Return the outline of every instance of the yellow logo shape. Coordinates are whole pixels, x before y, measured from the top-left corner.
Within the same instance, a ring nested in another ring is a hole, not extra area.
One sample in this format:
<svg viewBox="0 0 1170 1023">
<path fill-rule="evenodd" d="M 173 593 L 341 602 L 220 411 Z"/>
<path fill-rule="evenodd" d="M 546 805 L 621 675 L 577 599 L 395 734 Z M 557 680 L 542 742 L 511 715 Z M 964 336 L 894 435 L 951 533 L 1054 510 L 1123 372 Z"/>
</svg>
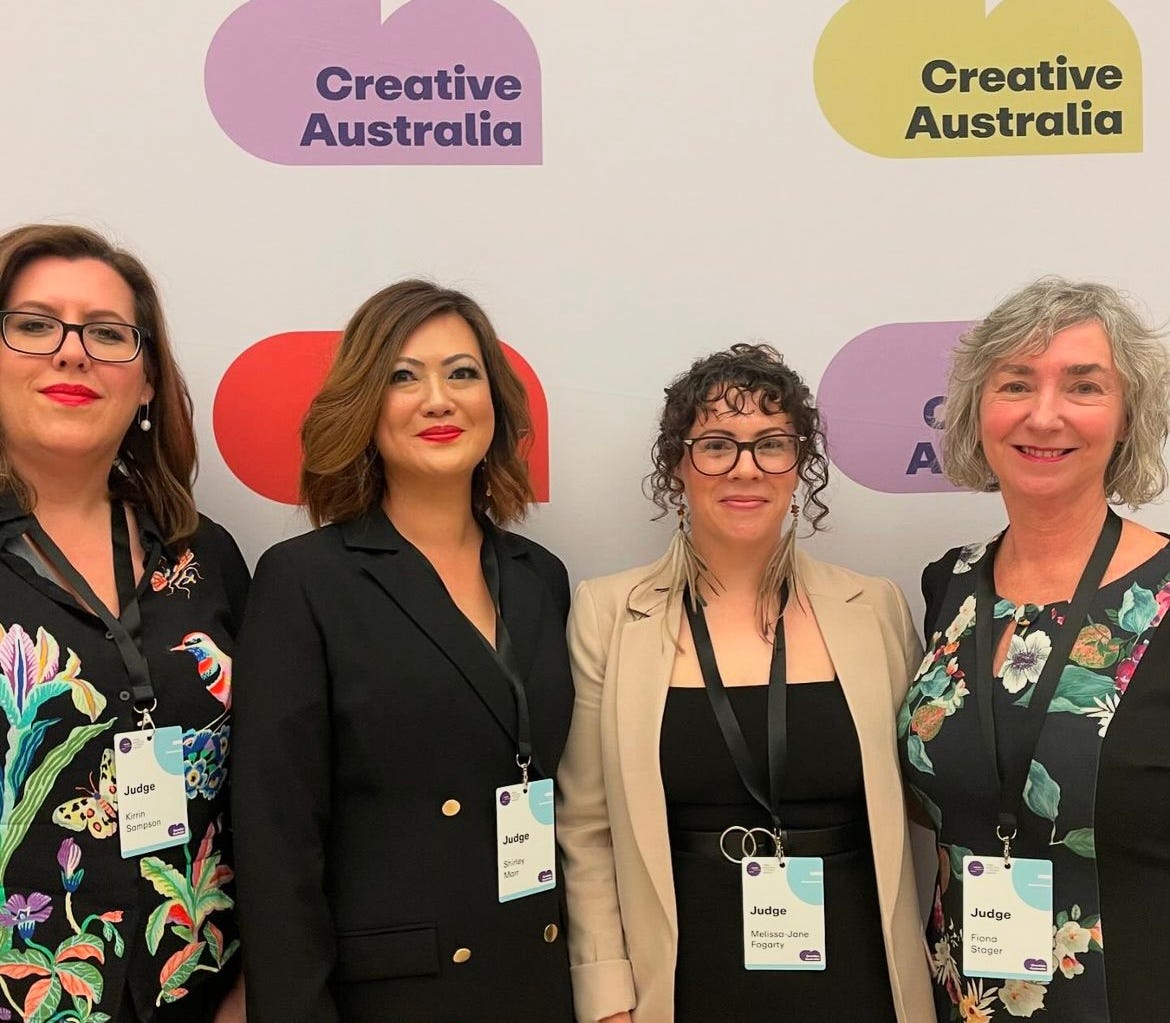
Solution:
<svg viewBox="0 0 1170 1023">
<path fill-rule="evenodd" d="M 1135 34 L 1123 14 L 1105 0 L 1006 0 L 993 6 L 984 0 L 850 0 L 833 16 L 820 38 L 814 62 L 814 85 L 822 111 L 835 130 L 850 143 L 874 155 L 897 158 L 1138 152 L 1142 150 L 1142 95 L 1141 54 Z"/>
</svg>

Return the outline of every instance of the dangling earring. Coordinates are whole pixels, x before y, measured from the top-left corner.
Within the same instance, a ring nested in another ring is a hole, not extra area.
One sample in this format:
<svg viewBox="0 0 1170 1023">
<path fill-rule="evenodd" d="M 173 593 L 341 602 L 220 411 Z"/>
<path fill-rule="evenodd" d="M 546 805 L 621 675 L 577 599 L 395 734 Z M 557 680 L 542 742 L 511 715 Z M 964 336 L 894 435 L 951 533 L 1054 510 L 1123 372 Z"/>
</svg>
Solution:
<svg viewBox="0 0 1170 1023">
<path fill-rule="evenodd" d="M 792 597 L 796 586 L 796 536 L 800 513 L 799 505 L 794 494 L 790 511 L 792 519 L 790 526 L 782 535 L 765 568 L 757 603 L 762 633 L 766 636 L 775 623 L 773 618 L 783 613 L 787 600 Z M 787 588 L 786 598 L 782 601 L 781 594 Z"/>
<path fill-rule="evenodd" d="M 149 401 L 139 407 L 138 414 L 138 427 L 142 432 L 147 433 L 151 430 L 153 425 L 149 417 Z"/>
<path fill-rule="evenodd" d="M 668 547 L 666 556 L 669 582 L 667 599 L 668 603 L 686 588 L 690 593 L 692 602 L 697 605 L 705 603 L 699 587 L 700 580 L 707 581 L 709 585 L 718 586 L 717 581 L 712 577 L 708 568 L 694 547 L 687 525 L 687 513 L 684 505 L 680 505 L 677 510 L 678 518 L 677 527 Z"/>
<path fill-rule="evenodd" d="M 484 474 L 485 483 L 484 496 L 489 499 L 493 496 L 490 479 L 488 476 L 488 463 L 486 455 L 481 463 L 481 468 Z"/>
</svg>

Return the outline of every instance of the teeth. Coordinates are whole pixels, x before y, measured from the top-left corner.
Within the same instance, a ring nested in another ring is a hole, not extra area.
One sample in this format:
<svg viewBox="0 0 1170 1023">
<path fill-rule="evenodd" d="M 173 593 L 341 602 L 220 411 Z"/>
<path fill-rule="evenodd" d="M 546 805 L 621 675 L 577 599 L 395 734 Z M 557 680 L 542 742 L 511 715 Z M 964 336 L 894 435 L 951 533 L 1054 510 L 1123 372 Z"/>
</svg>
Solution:
<svg viewBox="0 0 1170 1023">
<path fill-rule="evenodd" d="M 1048 459 L 1054 459 L 1060 457 L 1065 453 L 1064 449 L 1041 449 L 1021 446 L 1020 450 L 1024 453 L 1032 457 Z"/>
</svg>

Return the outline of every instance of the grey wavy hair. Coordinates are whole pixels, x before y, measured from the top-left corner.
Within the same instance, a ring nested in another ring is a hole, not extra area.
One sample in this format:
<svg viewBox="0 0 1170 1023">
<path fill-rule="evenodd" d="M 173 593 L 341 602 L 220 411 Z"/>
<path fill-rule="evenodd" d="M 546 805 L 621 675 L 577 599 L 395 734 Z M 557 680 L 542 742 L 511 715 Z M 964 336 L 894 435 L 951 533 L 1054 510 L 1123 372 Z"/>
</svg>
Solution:
<svg viewBox="0 0 1170 1023">
<path fill-rule="evenodd" d="M 984 384 L 997 363 L 1009 355 L 1041 353 L 1059 331 L 1088 322 L 1099 322 L 1110 343 L 1113 359 L 1123 383 L 1127 431 L 1107 467 L 1104 484 L 1108 501 L 1136 508 L 1163 493 L 1169 481 L 1162 451 L 1170 428 L 1170 361 L 1159 330 L 1147 325 L 1130 297 L 1104 284 L 1089 282 L 1078 283 L 1047 275 L 1004 299 L 985 319 L 963 335 L 953 355 L 943 411 L 943 468 L 948 478 L 958 486 L 981 491 L 998 491 L 998 484 L 985 457 L 980 440 L 979 405 Z"/>
</svg>

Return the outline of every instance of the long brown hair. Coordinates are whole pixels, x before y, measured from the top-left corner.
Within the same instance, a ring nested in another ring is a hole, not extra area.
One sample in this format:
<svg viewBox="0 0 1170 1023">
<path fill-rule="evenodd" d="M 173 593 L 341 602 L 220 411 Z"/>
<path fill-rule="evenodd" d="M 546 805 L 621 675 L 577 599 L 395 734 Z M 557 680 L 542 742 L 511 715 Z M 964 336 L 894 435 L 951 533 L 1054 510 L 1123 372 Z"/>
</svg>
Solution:
<svg viewBox="0 0 1170 1023">
<path fill-rule="evenodd" d="M 30 263 L 48 256 L 70 260 L 95 259 L 110 266 L 124 279 L 133 294 L 135 323 L 145 334 L 142 353 L 146 375 L 155 392 L 150 404 L 151 432 L 145 433 L 132 424 L 119 447 L 119 462 L 125 471 L 112 467 L 109 478 L 111 496 L 145 508 L 155 520 L 168 544 L 178 544 L 194 534 L 199 521 L 191 489 L 198 463 L 190 394 L 171 347 L 156 286 L 142 262 L 92 230 L 74 225 L 35 224 L 16 228 L 0 236 L 0 309 L 6 302 L 16 276 Z M 30 485 L 16 474 L 8 459 L 0 435 L 0 491 L 12 492 L 24 510 L 31 510 L 36 501 Z"/>
<path fill-rule="evenodd" d="M 475 334 L 484 359 L 495 416 L 495 429 L 484 467 L 475 471 L 472 484 L 472 509 L 502 525 L 522 519 L 534 498 L 521 445 L 530 436 L 530 420 L 525 389 L 507 360 L 485 311 L 468 295 L 421 280 L 405 280 L 389 286 L 366 300 L 349 321 L 322 389 L 313 400 L 302 426 L 303 463 L 300 494 L 314 525 L 352 520 L 378 504 L 387 484 L 373 437 L 393 368 L 407 339 L 421 326 L 434 317 L 452 313 L 461 317 Z"/>
</svg>

